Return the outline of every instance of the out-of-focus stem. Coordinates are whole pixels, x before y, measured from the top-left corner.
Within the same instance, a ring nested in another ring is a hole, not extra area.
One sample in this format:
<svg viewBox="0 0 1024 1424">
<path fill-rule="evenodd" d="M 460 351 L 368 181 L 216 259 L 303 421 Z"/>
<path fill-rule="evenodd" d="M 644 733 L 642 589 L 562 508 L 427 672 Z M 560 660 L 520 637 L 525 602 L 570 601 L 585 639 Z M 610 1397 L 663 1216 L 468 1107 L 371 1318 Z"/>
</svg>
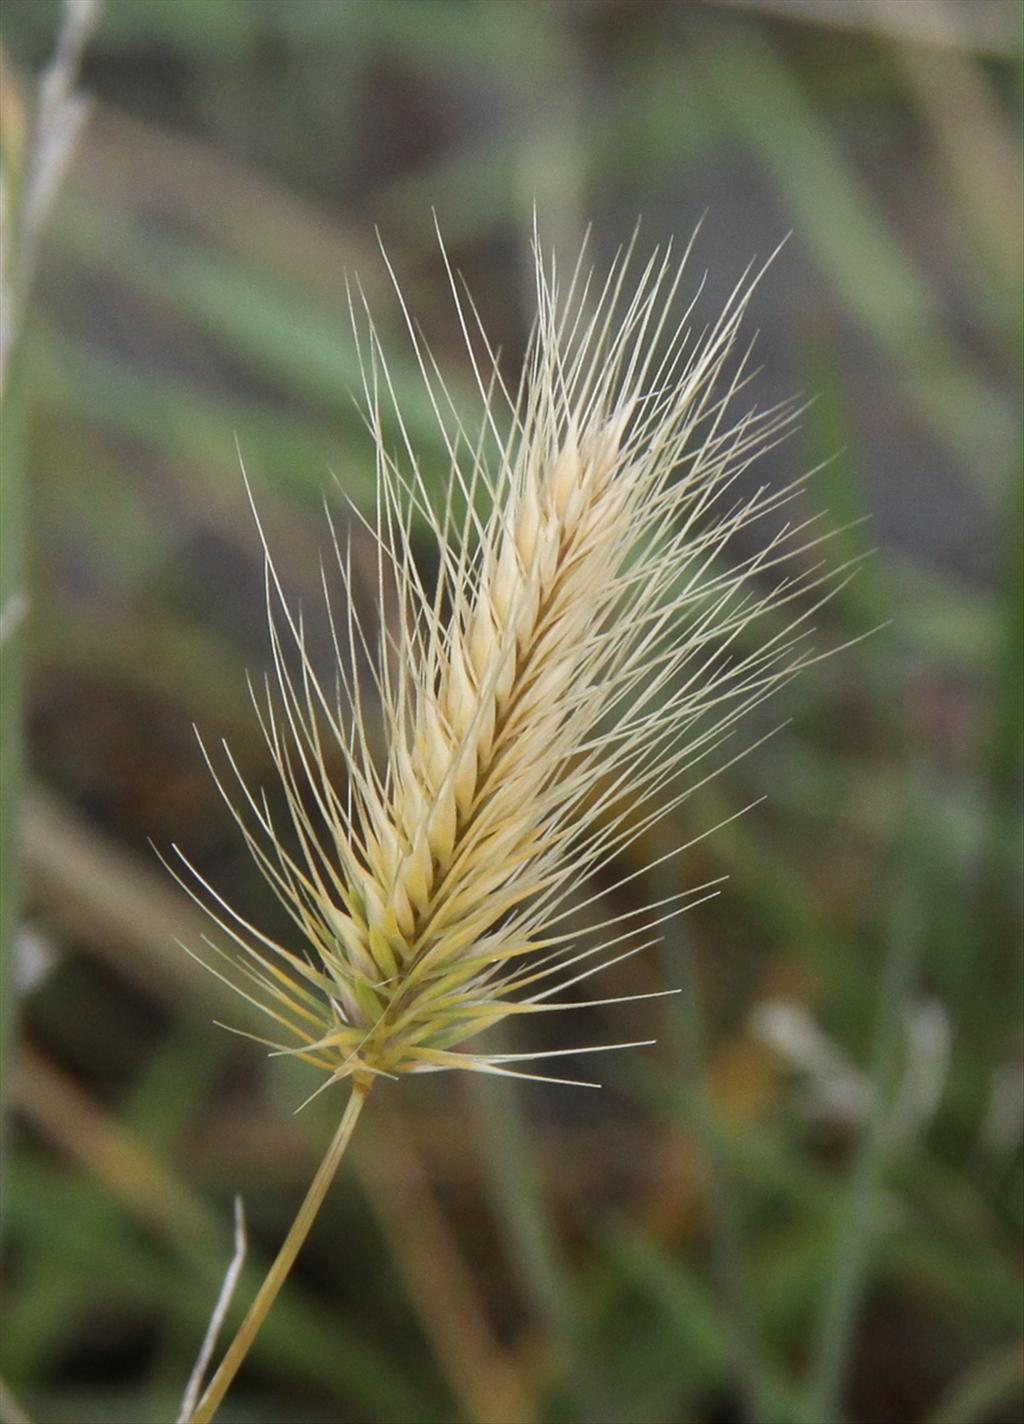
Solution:
<svg viewBox="0 0 1024 1424">
<path fill-rule="evenodd" d="M 0 960 L 6 980 L 14 974 L 14 943 L 17 926 L 19 897 L 17 865 L 19 811 L 23 772 L 22 695 L 22 663 L 23 623 L 27 607 L 24 585 L 24 420 L 23 361 L 18 359 L 0 404 L 0 551 Z M 6 1058 L 15 997 L 13 982 L 5 982 L 0 993 L 3 1021 L 0 1027 L 0 1057 Z"/>
<path fill-rule="evenodd" d="M 903 1033 L 903 1016 L 918 961 L 922 938 L 921 908 L 913 889 L 901 885 L 894 904 L 885 961 L 880 984 L 874 1035 L 872 1074 L 873 1101 L 871 1113 L 858 1146 L 838 1220 L 835 1242 L 812 1362 L 807 1403 L 809 1417 L 839 1424 L 843 1416 L 842 1397 L 851 1342 L 870 1269 L 878 1222 L 878 1199 L 892 1144 L 889 1126 L 894 1084 L 898 1075 Z"/>
<path fill-rule="evenodd" d="M 678 984 L 682 992 L 669 1000 L 671 1038 L 677 1050 L 685 1113 L 704 1159 L 717 1281 L 729 1329 L 733 1368 L 746 1424 L 756 1424 L 769 1417 L 749 1283 L 743 1252 L 741 1213 L 735 1187 L 723 1158 L 721 1135 L 710 1093 L 702 996 L 694 952 L 684 925 L 678 924 L 663 953 L 668 982 Z"/>
<path fill-rule="evenodd" d="M 19 909 L 18 840 L 24 757 L 22 704 L 24 620 L 28 609 L 25 582 L 27 532 L 25 458 L 26 389 L 23 330 L 38 242 L 89 108 L 75 89 L 84 47 L 100 14 L 100 0 L 65 0 L 54 59 L 42 76 L 27 152 L 22 148 L 27 115 L 12 79 L 4 73 L 3 133 L 0 137 L 0 506 L 0 966 L 0 1061 L 6 1059 L 15 999 L 11 982 Z"/>
</svg>

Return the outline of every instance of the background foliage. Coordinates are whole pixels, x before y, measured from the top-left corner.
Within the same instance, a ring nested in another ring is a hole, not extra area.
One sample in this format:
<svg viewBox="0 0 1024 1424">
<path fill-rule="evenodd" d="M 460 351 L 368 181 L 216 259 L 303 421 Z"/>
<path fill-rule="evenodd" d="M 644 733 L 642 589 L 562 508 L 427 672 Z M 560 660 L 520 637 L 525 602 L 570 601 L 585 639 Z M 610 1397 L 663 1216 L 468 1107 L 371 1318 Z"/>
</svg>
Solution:
<svg viewBox="0 0 1024 1424">
<path fill-rule="evenodd" d="M 808 500 L 843 525 L 835 558 L 878 550 L 820 622 L 821 646 L 885 628 L 806 675 L 771 712 L 786 727 L 694 798 L 637 861 L 758 803 L 636 891 L 649 898 L 726 874 L 724 895 L 687 917 L 659 951 L 610 975 L 609 993 L 681 984 L 682 996 L 580 1025 L 620 1038 L 659 1033 L 658 1049 L 602 1063 L 604 1093 L 430 1080 L 376 1093 L 350 1162 L 228 1406 L 224 1421 L 523 1421 L 999 1424 L 1019 1417 L 1021 1389 L 1020 570 L 1020 7 L 1016 0 L 554 0 L 108 0 L 82 75 L 96 103 L 40 255 L 36 298 L 23 352 L 30 617 L 25 630 L 31 774 L 21 806 L 24 850 L 16 1053 L 8 1053 L 7 1303 L 1 1355 L 8 1387 L 39 1424 L 169 1420 L 174 1414 L 231 1248 L 231 1196 L 243 1193 L 252 1240 L 242 1302 L 304 1190 L 340 1105 L 326 1094 L 296 1117 L 309 1077 L 223 1032 L 218 991 L 172 943 L 198 930 L 145 844 L 178 842 L 261 923 L 274 914 L 205 773 L 190 728 L 227 738 L 255 782 L 268 775 L 244 679 L 267 666 L 258 546 L 238 475 L 237 436 L 290 589 L 315 610 L 323 501 L 371 500 L 369 445 L 349 393 L 357 379 L 343 275 L 358 272 L 389 343 L 406 416 L 437 482 L 445 466 L 373 233 L 379 228 L 409 301 L 457 389 L 470 385 L 433 232 L 431 209 L 513 371 L 529 325 L 528 242 L 534 200 L 547 242 L 572 253 L 589 221 L 600 261 L 643 219 L 643 242 L 684 241 L 706 212 L 694 259 L 711 313 L 751 258 L 793 232 L 755 299 L 762 405 L 801 388 L 816 397 L 799 434 L 765 463 L 778 477 L 827 460 Z M 5 119 L 31 104 L 33 77 L 53 51 L 57 4 L 8 0 L 4 14 Z"/>
</svg>

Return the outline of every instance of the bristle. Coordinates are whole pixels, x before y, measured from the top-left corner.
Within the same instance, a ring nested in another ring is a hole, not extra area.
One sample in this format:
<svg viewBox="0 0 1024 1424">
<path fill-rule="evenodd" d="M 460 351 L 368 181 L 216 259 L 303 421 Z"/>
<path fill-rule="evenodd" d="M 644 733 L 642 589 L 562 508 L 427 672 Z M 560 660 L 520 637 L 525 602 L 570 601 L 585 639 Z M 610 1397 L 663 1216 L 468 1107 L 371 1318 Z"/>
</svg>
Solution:
<svg viewBox="0 0 1024 1424">
<path fill-rule="evenodd" d="M 629 289 L 629 252 L 598 283 L 580 261 L 564 297 L 537 251 L 537 324 L 515 396 L 474 358 L 468 310 L 451 284 L 484 406 L 480 438 L 471 440 L 409 318 L 409 330 L 452 462 L 448 496 L 435 509 L 398 414 L 405 454 L 401 465 L 384 444 L 381 399 L 395 396 L 373 320 L 350 295 L 377 467 L 377 596 L 393 589 L 400 615 L 369 645 L 353 608 L 351 563 L 332 530 L 345 614 L 327 608 L 336 667 L 314 669 L 302 621 L 289 607 L 264 540 L 274 689 L 253 700 L 288 806 L 286 834 L 227 757 L 242 798 L 235 814 L 248 847 L 299 932 L 295 949 L 270 940 L 228 906 L 196 871 L 194 893 L 235 947 L 216 971 L 290 1033 L 296 1053 L 338 1077 L 458 1068 L 525 1077 L 505 1064 L 548 1055 L 472 1052 L 464 1045 L 507 1015 L 575 1007 L 549 999 L 647 944 L 643 934 L 688 903 L 656 906 L 604 945 L 581 945 L 557 929 L 592 875 L 693 791 L 692 769 L 717 753 L 737 722 L 810 660 L 801 643 L 806 617 L 785 612 L 804 592 L 827 597 L 831 577 L 816 565 L 768 587 L 763 575 L 825 537 L 806 524 L 774 534 L 755 555 L 729 567 L 724 555 L 738 532 L 773 513 L 799 486 L 737 498 L 737 480 L 759 452 L 785 436 L 796 414 L 789 404 L 729 422 L 731 403 L 748 378 L 745 354 L 724 376 L 756 278 L 745 275 L 716 324 L 697 338 L 672 312 L 683 269 L 656 252 Z M 437 542 L 439 584 L 425 587 L 412 548 L 424 519 Z M 329 746 L 345 759 L 344 788 L 331 781 Z M 380 719 L 387 746 L 378 763 L 369 723 Z M 629 946 L 608 961 L 601 952 L 621 942 Z"/>
</svg>

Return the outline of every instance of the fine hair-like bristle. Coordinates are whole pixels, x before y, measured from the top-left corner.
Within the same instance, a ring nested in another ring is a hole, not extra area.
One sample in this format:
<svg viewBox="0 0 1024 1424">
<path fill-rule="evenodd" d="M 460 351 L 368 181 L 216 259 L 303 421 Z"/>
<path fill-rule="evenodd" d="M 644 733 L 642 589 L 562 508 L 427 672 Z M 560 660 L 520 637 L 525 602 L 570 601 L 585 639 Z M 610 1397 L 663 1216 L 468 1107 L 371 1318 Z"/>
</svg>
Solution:
<svg viewBox="0 0 1024 1424">
<path fill-rule="evenodd" d="M 776 526 L 754 555 L 724 557 L 738 532 L 778 510 L 801 483 L 739 497 L 736 482 L 754 458 L 786 432 L 796 414 L 791 404 L 732 418 L 732 400 L 747 378 L 745 357 L 729 360 L 756 277 L 747 272 L 715 325 L 695 335 L 687 325 L 694 305 L 673 316 L 684 264 L 655 253 L 631 281 L 632 254 L 623 253 L 600 284 L 580 259 L 564 290 L 536 248 L 537 320 L 518 391 L 506 390 L 493 355 L 473 363 L 484 409 L 478 438 L 469 437 L 431 360 L 408 325 L 451 459 L 451 484 L 442 509 L 431 499 L 397 409 L 404 448 L 399 459 L 386 446 L 380 402 L 393 400 L 386 361 L 364 302 L 351 298 L 377 470 L 378 591 L 397 590 L 397 612 L 368 643 L 354 611 L 352 558 L 335 536 L 340 595 L 327 600 L 336 666 L 318 671 L 266 552 L 274 679 L 255 703 L 288 807 L 288 827 L 275 825 L 266 798 L 247 787 L 227 752 L 237 793 L 217 779 L 256 861 L 298 929 L 297 948 L 272 940 L 230 907 L 181 855 L 193 893 L 233 945 L 208 964 L 287 1032 L 266 1042 L 318 1065 L 333 1080 L 455 1068 L 536 1077 L 517 1063 L 551 1055 L 494 1053 L 468 1043 L 508 1014 L 580 1007 L 566 993 L 604 967 L 647 946 L 657 925 L 701 897 L 707 886 L 590 929 L 582 939 L 568 922 L 592 875 L 673 808 L 724 759 L 721 749 L 736 721 L 806 663 L 807 592 L 814 607 L 836 587 L 835 573 L 803 557 L 821 538 L 806 524 Z M 437 538 L 437 586 L 424 584 L 412 547 L 425 526 Z M 473 308 L 451 283 L 470 354 L 484 340 Z M 328 770 L 339 750 L 347 773 L 339 785 Z M 798 553 L 799 574 L 772 575 Z M 383 751 L 370 723 L 384 727 Z"/>
</svg>

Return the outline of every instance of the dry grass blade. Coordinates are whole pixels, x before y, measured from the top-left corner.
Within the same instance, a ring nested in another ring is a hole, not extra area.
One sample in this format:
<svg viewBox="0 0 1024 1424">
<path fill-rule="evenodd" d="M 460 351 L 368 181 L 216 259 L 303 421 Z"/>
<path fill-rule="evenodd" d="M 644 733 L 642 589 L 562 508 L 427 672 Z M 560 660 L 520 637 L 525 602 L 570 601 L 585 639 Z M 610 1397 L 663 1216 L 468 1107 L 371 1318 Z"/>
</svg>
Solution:
<svg viewBox="0 0 1024 1424">
<path fill-rule="evenodd" d="M 6 1381 L 0 1378 L 0 1424 L 32 1424 L 31 1418 L 22 1407 L 10 1389 Z"/>
<path fill-rule="evenodd" d="M 0 165 L 0 289 L 3 295 L 3 312 L 0 318 L 0 393 L 4 390 L 12 353 L 21 325 L 36 260 L 39 237 L 88 113 L 89 101 L 75 90 L 84 48 L 101 15 L 101 0 L 65 0 L 55 56 L 42 77 L 25 175 L 11 174 L 7 146 L 0 144 L 3 161 Z"/>
<path fill-rule="evenodd" d="M 480 1284 L 465 1258 L 401 1111 L 392 1103 L 385 1126 L 354 1164 L 368 1199 L 386 1235 L 390 1254 L 403 1278 L 423 1330 L 461 1408 L 462 1415 L 473 1424 L 532 1424 L 537 1414 L 527 1372 L 494 1329 Z"/>
<path fill-rule="evenodd" d="M 247 1255 L 247 1240 L 242 1199 L 236 1195 L 234 1207 L 234 1250 L 191 1376 L 186 1387 L 176 1424 L 189 1424 L 199 1398 L 203 1379 L 213 1354 L 226 1315 L 231 1303 Z"/>
</svg>

